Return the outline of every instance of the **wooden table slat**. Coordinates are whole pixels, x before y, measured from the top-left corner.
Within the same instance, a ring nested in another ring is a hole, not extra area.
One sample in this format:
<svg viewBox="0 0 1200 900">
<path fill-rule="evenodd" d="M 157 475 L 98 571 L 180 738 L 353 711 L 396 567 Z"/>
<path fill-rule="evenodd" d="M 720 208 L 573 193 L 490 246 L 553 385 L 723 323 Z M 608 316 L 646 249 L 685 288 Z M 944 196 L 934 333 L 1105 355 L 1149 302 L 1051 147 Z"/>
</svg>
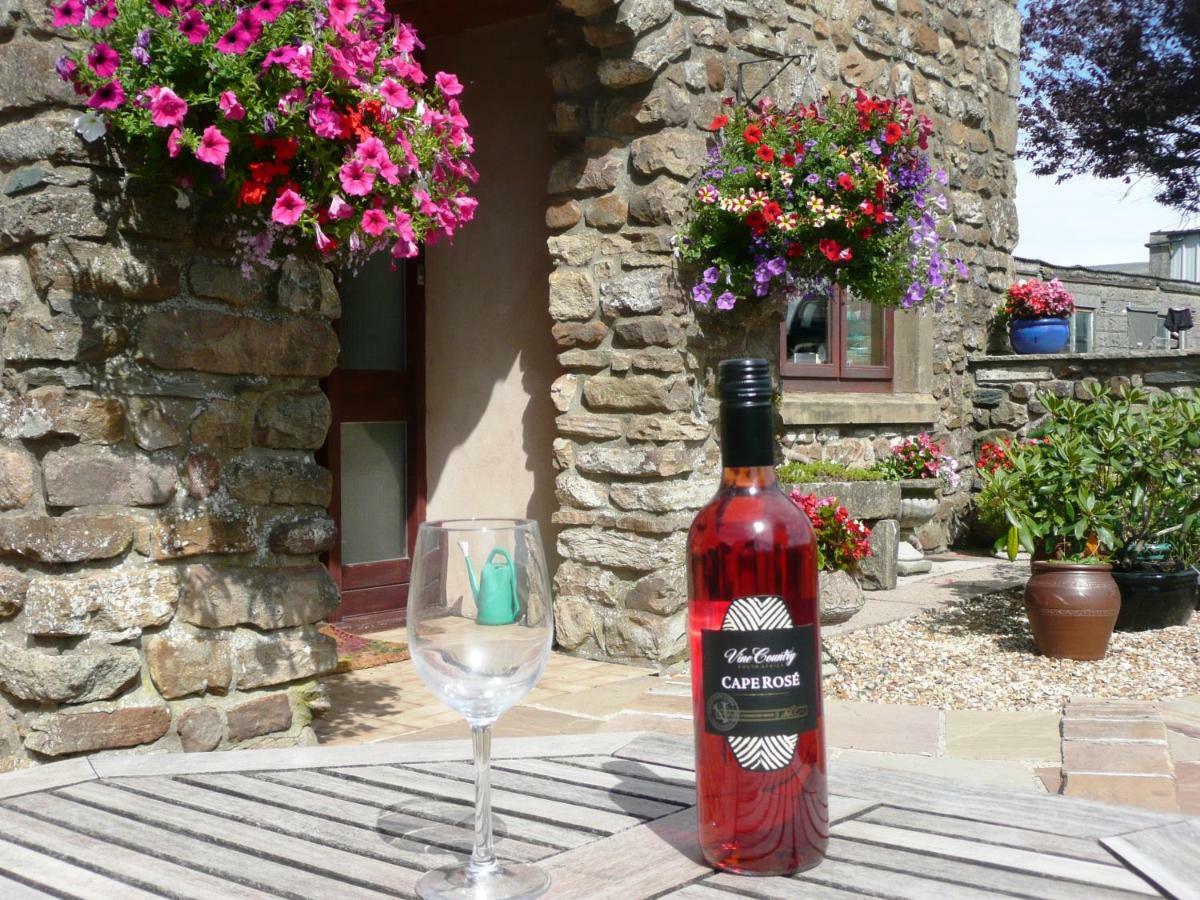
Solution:
<svg viewBox="0 0 1200 900">
<path fill-rule="evenodd" d="M 1062 879 L 1071 880 L 1098 887 L 1114 887 L 1153 896 L 1157 893 L 1140 878 L 1124 869 L 1098 863 L 1070 859 L 1038 852 L 886 826 L 853 819 L 836 827 L 834 834 L 869 843 L 919 851 L 927 855 L 936 855 L 995 867 L 999 867 Z"/>
<path fill-rule="evenodd" d="M 555 759 L 524 759 L 520 760 L 500 760 L 493 763 L 494 770 L 541 776 L 545 778 L 577 785 L 584 785 L 620 794 L 667 802 L 680 806 L 690 806 L 695 804 L 695 790 L 693 785 L 679 786 L 651 778 L 631 774 L 622 774 L 601 768 L 595 769 L 570 765 Z"/>
<path fill-rule="evenodd" d="M 164 895 L 148 892 L 89 869 L 0 839 L 0 872 L 47 888 L 53 897 L 61 891 L 70 891 L 67 895 L 85 900 L 100 900 L 158 898 Z"/>
<path fill-rule="evenodd" d="M 284 808 L 310 812 L 328 821 L 377 830 L 391 837 L 401 838 L 417 831 L 438 830 L 439 845 L 459 854 L 471 852 L 474 836 L 473 829 L 410 815 L 380 805 L 377 799 L 370 803 L 332 797 L 315 791 L 280 785 L 262 778 L 233 774 L 175 777 L 180 783 L 191 784 L 226 794 L 259 800 Z M 523 862 L 534 861 L 556 853 L 557 849 L 498 835 L 495 844 L 498 856 L 504 859 Z"/>
<path fill-rule="evenodd" d="M 512 812 L 599 833 L 610 834 L 641 824 L 642 820 L 635 816 L 585 808 L 566 802 L 531 796 L 520 792 L 494 789 L 491 796 L 493 809 L 504 812 Z M 434 797 L 473 802 L 475 788 L 472 784 L 434 776 L 405 769 L 386 767 L 367 767 L 333 770 L 339 775 L 361 781 L 399 787 L 409 792 L 425 794 Z"/>
<path fill-rule="evenodd" d="M 726 891 L 702 881 L 693 883 L 663 896 L 672 900 L 735 900 L 746 895 Z"/>
<path fill-rule="evenodd" d="M 694 747 L 692 739 L 675 736 L 648 733 L 641 735 L 612 754 L 619 758 L 639 761 L 694 773 Z"/>
<path fill-rule="evenodd" d="M 780 879 L 794 886 L 797 881 L 827 888 L 847 889 L 876 897 L 894 898 L 902 900 L 996 900 L 996 889 L 957 884 L 925 877 L 920 869 L 907 872 L 892 871 L 831 858 L 827 858 L 818 866 L 791 879 Z"/>
<path fill-rule="evenodd" d="M 668 803 L 625 794 L 611 794 L 579 782 L 565 782 L 518 771 L 494 769 L 491 775 L 492 791 L 509 790 L 531 796 L 563 801 L 608 812 L 634 816 L 644 821 L 665 816 L 678 811 L 687 804 Z M 406 765 L 402 768 L 473 784 L 475 777 L 475 767 L 472 763 L 447 762 L 443 763 Z"/>
<path fill-rule="evenodd" d="M 42 900 L 55 896 L 47 891 L 11 879 L 0 875 L 0 896 L 7 900 Z"/>
<path fill-rule="evenodd" d="M 0 809 L 0 837 L 14 843 L 57 848 L 56 854 L 65 860 L 116 879 L 140 882 L 143 888 L 153 892 L 160 885 L 169 884 L 172 893 L 180 897 L 207 900 L 217 894 L 233 900 L 261 900 L 278 897 L 279 893 L 271 893 L 233 882 L 167 861 L 9 809 Z M 7 899 L 11 895 L 3 890 L 0 895 Z"/>
<path fill-rule="evenodd" d="M 745 891 L 753 891 L 753 896 L 771 900 L 790 900 L 809 897 L 825 900 L 862 900 L 863 895 L 859 892 L 785 878 L 754 878 L 748 886 L 748 877 L 726 873 L 720 873 L 702 881 L 704 885 L 727 890 L 740 896 L 746 896 Z"/>
<path fill-rule="evenodd" d="M 695 777 L 692 771 L 629 759 L 606 756 L 581 756 L 569 758 L 555 758 L 554 762 L 565 766 L 578 767 L 609 773 L 613 775 L 655 780 L 661 783 L 686 788 L 694 791 Z"/>
<path fill-rule="evenodd" d="M 1194 819 L 1182 822 L 1173 823 L 1103 839 L 1102 844 L 1163 890 L 1179 900 L 1200 900 L 1200 820 Z"/>
<path fill-rule="evenodd" d="M 460 824 L 465 828 L 473 830 L 473 806 L 468 802 L 436 798 L 374 783 L 356 781 L 322 772 L 294 772 L 258 774 L 257 778 L 337 798 L 347 798 L 366 803 L 386 804 L 388 809 L 397 809 L 431 821 L 451 825 Z M 596 834 L 507 812 L 499 813 L 493 810 L 498 834 L 504 829 L 514 838 L 558 849 L 570 849 L 596 840 Z"/>
<path fill-rule="evenodd" d="M 931 878 L 1024 897 L 1035 897 L 1039 900 L 1133 900 L 1144 895 L 1109 887 L 1085 886 L 1075 882 L 1060 881 L 1039 875 L 997 868 L 968 861 L 937 856 L 918 850 L 910 850 L 859 842 L 838 835 L 836 830 L 829 849 L 830 858 L 876 868 L 900 872 L 918 872 Z"/>
<path fill-rule="evenodd" d="M 186 830 L 178 831 L 161 820 L 145 814 L 139 802 L 131 802 L 125 792 L 97 783 L 61 789 L 74 792 L 86 787 L 100 788 L 103 793 L 83 795 L 89 802 L 54 794 L 19 798 L 10 805 L 74 830 L 235 881 L 268 890 L 279 890 L 294 896 L 327 896 L 377 898 L 386 894 L 309 870 L 310 859 L 278 861 L 266 834 L 250 828 L 238 838 L 230 833 L 236 830 L 227 822 L 221 833 L 222 843 Z M 415 883 L 420 874 L 412 870 L 407 878 L 397 878 L 398 890 Z M 315 860 L 317 847 L 313 844 L 311 855 Z"/>
</svg>

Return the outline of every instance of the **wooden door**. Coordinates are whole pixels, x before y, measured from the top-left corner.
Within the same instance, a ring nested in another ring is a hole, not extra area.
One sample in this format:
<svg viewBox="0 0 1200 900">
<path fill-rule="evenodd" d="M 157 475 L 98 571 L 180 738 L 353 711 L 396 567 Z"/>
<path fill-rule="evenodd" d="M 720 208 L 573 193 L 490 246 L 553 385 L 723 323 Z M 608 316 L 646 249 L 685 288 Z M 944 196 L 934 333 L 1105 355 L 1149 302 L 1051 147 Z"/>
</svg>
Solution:
<svg viewBox="0 0 1200 900">
<path fill-rule="evenodd" d="M 423 266 L 419 260 L 397 263 L 395 272 L 388 254 L 377 255 L 355 275 L 341 279 L 342 316 L 339 323 L 341 350 L 339 365 L 326 382 L 333 412 L 325 459 L 333 473 L 332 515 L 338 527 L 338 539 L 328 558 L 329 569 L 341 590 L 341 604 L 331 619 L 356 630 L 395 627 L 403 622 L 416 529 L 425 514 Z"/>
</svg>

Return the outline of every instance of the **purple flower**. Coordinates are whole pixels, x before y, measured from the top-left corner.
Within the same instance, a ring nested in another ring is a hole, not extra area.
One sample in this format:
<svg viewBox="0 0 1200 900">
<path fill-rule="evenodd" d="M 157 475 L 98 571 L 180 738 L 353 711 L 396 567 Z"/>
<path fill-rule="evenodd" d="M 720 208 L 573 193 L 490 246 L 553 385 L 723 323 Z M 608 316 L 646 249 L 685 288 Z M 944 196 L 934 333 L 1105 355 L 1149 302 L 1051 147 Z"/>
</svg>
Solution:
<svg viewBox="0 0 1200 900">
<path fill-rule="evenodd" d="M 731 175 L 737 175 L 746 173 L 746 168 L 743 166 L 738 166 L 731 169 L 730 172 Z"/>
<path fill-rule="evenodd" d="M 712 285 L 718 282 L 720 275 L 720 270 L 714 266 L 705 269 L 702 275 L 703 281 L 705 284 Z"/>
<path fill-rule="evenodd" d="M 776 257 L 765 263 L 767 272 L 772 276 L 779 276 L 784 274 L 787 269 L 787 265 L 786 260 L 782 257 Z"/>
<path fill-rule="evenodd" d="M 145 48 L 135 45 L 131 50 L 130 55 L 136 62 L 143 66 L 149 66 L 151 62 L 151 57 L 149 53 Z"/>
<path fill-rule="evenodd" d="M 693 299 L 697 304 L 706 305 L 712 300 L 712 289 L 708 284 L 700 283 L 694 286 L 692 290 Z"/>
<path fill-rule="evenodd" d="M 266 113 L 263 117 L 263 131 L 269 134 L 274 133 L 276 129 L 276 120 L 274 115 L 270 113 Z"/>
<path fill-rule="evenodd" d="M 957 273 L 961 279 L 965 280 L 969 278 L 969 271 L 964 261 L 960 259 L 955 259 L 954 264 Z"/>
<path fill-rule="evenodd" d="M 144 49 L 148 49 L 149 48 L 153 33 L 153 29 L 147 28 L 140 30 L 135 40 L 135 46 Z"/>
<path fill-rule="evenodd" d="M 877 140 L 873 139 L 868 143 L 868 149 L 876 156 L 882 155 L 882 149 Z"/>
<path fill-rule="evenodd" d="M 918 191 L 913 194 L 913 204 L 919 209 L 926 209 L 926 202 L 924 194 Z"/>
<path fill-rule="evenodd" d="M 717 308 L 721 310 L 731 310 L 736 305 L 736 296 L 731 292 L 727 291 L 718 296 L 716 303 Z"/>
<path fill-rule="evenodd" d="M 942 186 L 948 185 L 949 181 L 947 170 L 937 170 L 935 177 L 939 184 L 944 185 Z"/>
<path fill-rule="evenodd" d="M 924 298 L 925 294 L 925 289 L 919 282 L 915 281 L 910 284 L 902 300 L 902 306 L 907 309 L 920 304 Z"/>
<path fill-rule="evenodd" d="M 764 297 L 768 295 L 769 291 L 769 282 L 756 282 L 753 289 L 755 296 L 760 297 Z"/>
<path fill-rule="evenodd" d="M 810 185 L 816 185 L 820 180 L 820 176 L 816 173 L 810 173 L 805 179 L 806 183 Z"/>
</svg>

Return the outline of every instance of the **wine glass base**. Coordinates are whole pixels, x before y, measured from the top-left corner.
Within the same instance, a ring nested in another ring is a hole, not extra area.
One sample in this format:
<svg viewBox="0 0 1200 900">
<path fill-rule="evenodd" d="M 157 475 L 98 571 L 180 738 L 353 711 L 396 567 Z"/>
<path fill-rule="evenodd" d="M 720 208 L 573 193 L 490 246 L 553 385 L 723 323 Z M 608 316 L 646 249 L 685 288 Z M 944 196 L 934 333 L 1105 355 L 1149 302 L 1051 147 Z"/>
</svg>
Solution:
<svg viewBox="0 0 1200 900">
<path fill-rule="evenodd" d="M 523 900 L 540 896 L 548 890 L 551 879 L 546 871 L 533 865 L 498 862 L 494 867 L 478 872 L 471 871 L 465 864 L 428 871 L 416 884 L 416 893 L 423 900 Z"/>
</svg>

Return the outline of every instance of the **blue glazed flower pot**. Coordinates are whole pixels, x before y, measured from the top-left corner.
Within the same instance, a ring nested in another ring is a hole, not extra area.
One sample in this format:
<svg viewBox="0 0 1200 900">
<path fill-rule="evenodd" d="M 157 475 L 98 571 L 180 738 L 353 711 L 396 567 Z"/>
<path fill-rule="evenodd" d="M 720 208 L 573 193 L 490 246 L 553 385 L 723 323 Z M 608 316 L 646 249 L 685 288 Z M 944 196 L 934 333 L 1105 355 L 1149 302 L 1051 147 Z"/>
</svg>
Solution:
<svg viewBox="0 0 1200 900">
<path fill-rule="evenodd" d="M 1065 352 L 1070 339 L 1069 322 L 1063 318 L 1039 318 L 1037 319 L 1015 319 L 1010 321 L 1009 330 L 1012 347 L 1017 354 L 1053 354 Z"/>
</svg>

